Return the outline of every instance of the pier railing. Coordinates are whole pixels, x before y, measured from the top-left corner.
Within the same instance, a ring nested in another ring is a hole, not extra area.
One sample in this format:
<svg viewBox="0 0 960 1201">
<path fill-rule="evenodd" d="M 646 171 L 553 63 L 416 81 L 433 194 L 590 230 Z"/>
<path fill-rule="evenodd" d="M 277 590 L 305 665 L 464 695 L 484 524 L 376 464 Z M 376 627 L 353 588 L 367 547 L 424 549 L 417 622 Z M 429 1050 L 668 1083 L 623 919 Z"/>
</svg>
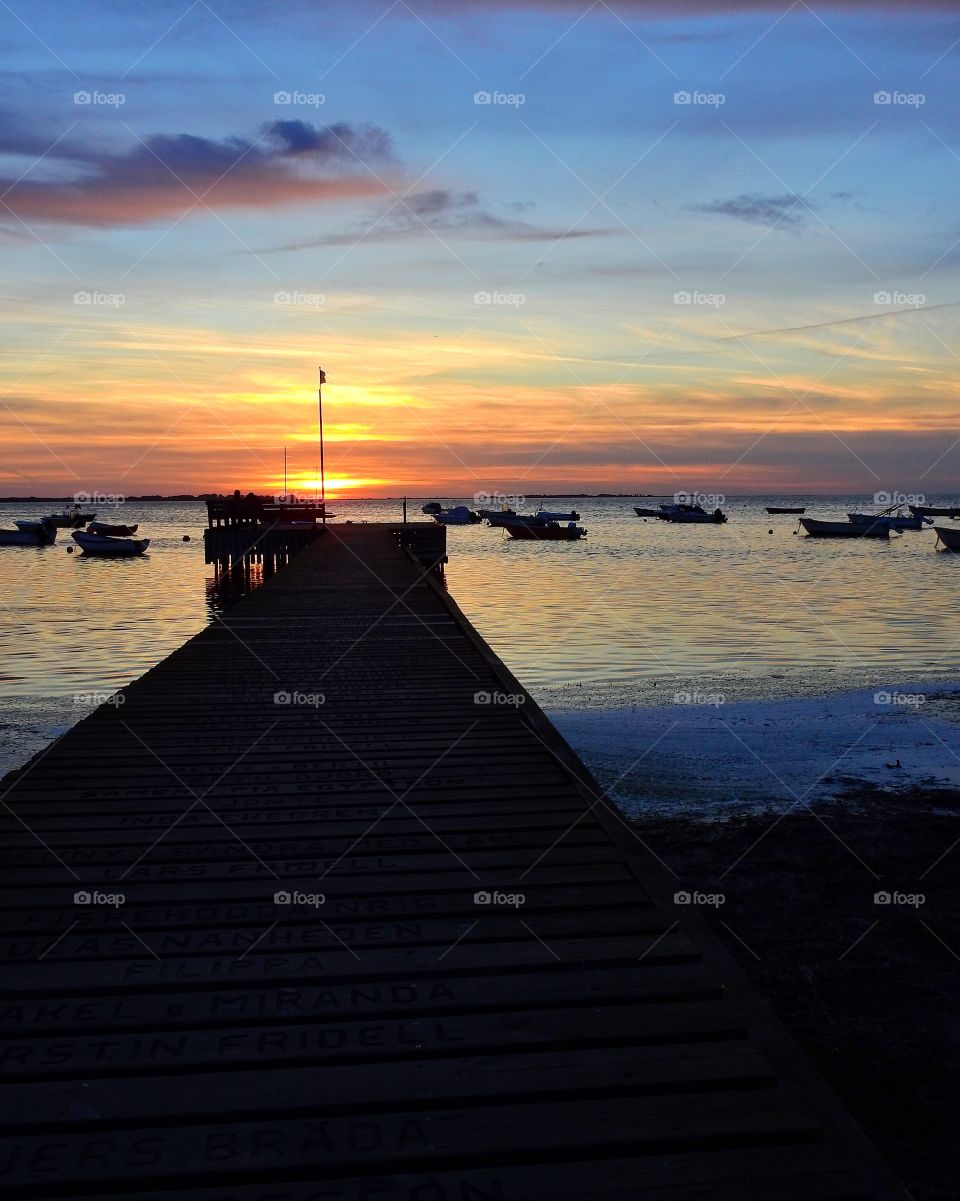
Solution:
<svg viewBox="0 0 960 1201">
<path fill-rule="evenodd" d="M 257 525 L 279 522 L 293 523 L 322 521 L 328 516 L 324 504 L 314 501 L 292 499 L 283 501 L 274 498 L 249 494 L 245 496 L 237 496 L 210 498 L 206 501 L 209 528 Z"/>
</svg>

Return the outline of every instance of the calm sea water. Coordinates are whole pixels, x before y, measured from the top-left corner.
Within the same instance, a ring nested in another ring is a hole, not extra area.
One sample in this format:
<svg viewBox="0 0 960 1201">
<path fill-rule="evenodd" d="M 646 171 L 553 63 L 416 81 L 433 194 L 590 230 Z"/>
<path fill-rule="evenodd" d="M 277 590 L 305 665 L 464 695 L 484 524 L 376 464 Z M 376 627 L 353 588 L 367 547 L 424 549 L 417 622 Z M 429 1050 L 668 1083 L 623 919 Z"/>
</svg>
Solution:
<svg viewBox="0 0 960 1201">
<path fill-rule="evenodd" d="M 549 502 L 557 507 L 574 504 L 590 534 L 578 544 L 512 542 L 504 532 L 478 525 L 448 529 L 447 586 L 482 634 L 542 703 L 553 708 L 599 708 L 654 703 L 678 687 L 722 689 L 727 697 L 796 696 L 866 684 L 949 677 L 954 672 L 960 635 L 960 555 L 936 553 L 933 531 L 907 533 L 889 540 L 815 540 L 796 535 L 796 518 L 766 515 L 766 504 L 806 504 L 810 515 L 841 518 L 868 498 L 728 497 L 726 526 L 676 526 L 636 517 L 627 498 Z M 51 549 L 0 548 L 0 769 L 24 760 L 108 693 L 139 675 L 204 626 L 222 605 L 203 557 L 204 506 L 199 503 L 128 503 L 121 509 L 100 511 L 101 519 L 139 523 L 152 545 L 144 558 L 113 561 L 68 554 L 69 531 Z M 398 501 L 347 501 L 335 505 L 341 520 L 397 520 Z M 50 511 L 50 504 L 0 504 L 0 526 Z"/>
</svg>

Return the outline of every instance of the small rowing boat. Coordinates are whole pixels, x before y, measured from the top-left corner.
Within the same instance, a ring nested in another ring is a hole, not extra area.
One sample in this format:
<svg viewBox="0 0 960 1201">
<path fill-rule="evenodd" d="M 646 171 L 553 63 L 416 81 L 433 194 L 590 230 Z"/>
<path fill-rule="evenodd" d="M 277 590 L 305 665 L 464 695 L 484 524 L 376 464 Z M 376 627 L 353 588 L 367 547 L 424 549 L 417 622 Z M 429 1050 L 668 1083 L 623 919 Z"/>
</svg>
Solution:
<svg viewBox="0 0 960 1201">
<path fill-rule="evenodd" d="M 512 524 L 505 527 L 512 538 L 522 540 L 557 540 L 574 541 L 586 536 L 587 532 L 585 528 L 579 526 L 574 522 L 564 525 L 549 521 L 536 524 Z"/>
<path fill-rule="evenodd" d="M 918 505 L 908 505 L 911 513 L 924 517 L 944 516 L 954 519 L 960 516 L 960 507 L 942 507 Z"/>
<path fill-rule="evenodd" d="M 39 521 L 28 520 L 16 521 L 16 530 L 0 529 L 0 546 L 47 546 L 55 543 L 57 534 L 57 527 L 48 517 Z"/>
<path fill-rule="evenodd" d="M 885 520 L 857 523 L 853 522 L 829 521 L 801 517 L 799 523 L 810 537 L 866 537 L 889 538 L 890 524 Z"/>
<path fill-rule="evenodd" d="M 805 506 L 795 507 L 779 507 L 771 506 L 766 508 L 767 513 L 772 515 L 779 514 L 786 514 L 801 515 L 805 513 Z"/>
<path fill-rule="evenodd" d="M 136 539 L 108 537 L 78 530 L 71 535 L 76 544 L 87 554 L 94 556 L 109 557 L 130 557 L 144 554 L 149 545 L 149 539 Z"/>
<path fill-rule="evenodd" d="M 119 524 L 111 524 L 93 521 L 87 525 L 87 532 L 108 537 L 129 537 L 135 534 L 139 528 L 138 524 L 129 525 Z"/>
<path fill-rule="evenodd" d="M 954 528 L 938 527 L 934 527 L 934 531 L 937 535 L 939 541 L 947 551 L 960 551 L 960 530 Z"/>
</svg>

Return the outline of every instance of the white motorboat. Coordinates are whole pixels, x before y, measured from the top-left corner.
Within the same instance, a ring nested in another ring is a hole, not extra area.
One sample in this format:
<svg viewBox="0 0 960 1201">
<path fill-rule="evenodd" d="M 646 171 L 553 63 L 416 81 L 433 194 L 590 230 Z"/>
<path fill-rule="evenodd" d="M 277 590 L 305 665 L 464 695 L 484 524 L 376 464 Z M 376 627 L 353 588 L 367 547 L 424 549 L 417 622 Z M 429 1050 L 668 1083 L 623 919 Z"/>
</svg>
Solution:
<svg viewBox="0 0 960 1201">
<path fill-rule="evenodd" d="M 466 506 L 456 506 L 452 508 L 431 513 L 435 521 L 440 524 L 447 525 L 466 525 L 478 523 L 481 519 L 477 514 L 473 512 Z"/>
<path fill-rule="evenodd" d="M 933 519 L 925 517 L 919 514 L 908 516 L 903 515 L 885 514 L 874 515 L 858 513 L 848 513 L 848 520 L 852 523 L 873 523 L 882 521 L 887 523 L 892 530 L 920 530 L 926 528 L 928 524 L 932 525 Z"/>
</svg>

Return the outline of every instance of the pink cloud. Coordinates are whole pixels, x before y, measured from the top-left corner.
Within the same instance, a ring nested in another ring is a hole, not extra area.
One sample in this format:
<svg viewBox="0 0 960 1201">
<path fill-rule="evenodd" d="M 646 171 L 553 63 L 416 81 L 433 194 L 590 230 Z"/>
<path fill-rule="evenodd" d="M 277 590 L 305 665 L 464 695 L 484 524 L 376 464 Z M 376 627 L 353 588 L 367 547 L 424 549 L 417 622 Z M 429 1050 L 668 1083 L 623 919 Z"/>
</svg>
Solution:
<svg viewBox="0 0 960 1201">
<path fill-rule="evenodd" d="M 141 224 L 179 214 L 192 208 L 259 208 L 381 194 L 386 186 L 377 176 L 394 162 L 389 136 L 376 126 L 355 126 L 345 123 L 317 128 L 303 121 L 282 121 L 267 125 L 256 140 L 231 137 L 219 141 L 190 135 L 149 135 L 126 152 L 114 154 L 75 145 L 57 147 L 55 158 L 70 169 L 70 175 L 58 180 L 37 182 L 0 179 L 0 193 L 6 193 L 2 204 L 23 220 L 102 226 Z M 15 148 L 5 144 L 8 139 L 0 139 L 0 150 Z"/>
</svg>

